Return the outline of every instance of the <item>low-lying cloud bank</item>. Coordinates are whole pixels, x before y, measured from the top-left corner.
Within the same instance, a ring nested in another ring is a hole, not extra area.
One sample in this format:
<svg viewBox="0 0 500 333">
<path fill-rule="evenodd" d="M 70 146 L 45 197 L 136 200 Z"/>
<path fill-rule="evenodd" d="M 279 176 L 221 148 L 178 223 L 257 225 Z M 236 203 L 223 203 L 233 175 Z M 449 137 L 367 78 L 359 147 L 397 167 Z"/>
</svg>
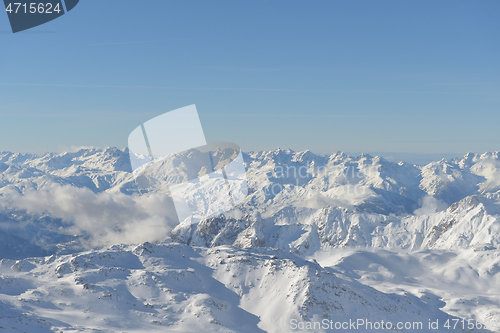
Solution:
<svg viewBox="0 0 500 333">
<path fill-rule="evenodd" d="M 100 246 L 124 243 L 138 243 L 148 241 L 156 241 L 166 237 L 171 229 L 177 225 L 176 213 L 172 203 L 168 196 L 160 194 L 130 196 L 120 193 L 95 193 L 86 188 L 79 188 L 72 186 L 51 185 L 39 191 L 27 190 L 24 195 L 16 191 L 4 192 L 0 204 L 2 208 L 22 210 L 32 214 L 48 214 L 52 217 L 61 219 L 66 227 L 61 231 L 67 234 L 90 236 L 90 246 Z"/>
<path fill-rule="evenodd" d="M 440 211 L 444 210 L 449 207 L 446 203 L 440 200 L 428 195 L 423 198 L 421 207 L 417 209 L 414 211 L 414 215 L 418 216 L 425 215 L 433 214 Z"/>
</svg>

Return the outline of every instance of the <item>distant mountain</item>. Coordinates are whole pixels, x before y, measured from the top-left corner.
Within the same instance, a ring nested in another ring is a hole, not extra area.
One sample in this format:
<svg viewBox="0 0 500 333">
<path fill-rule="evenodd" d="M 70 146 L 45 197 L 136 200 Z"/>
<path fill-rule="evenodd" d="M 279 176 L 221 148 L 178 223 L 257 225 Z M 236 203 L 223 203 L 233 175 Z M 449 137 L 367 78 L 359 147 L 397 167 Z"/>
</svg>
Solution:
<svg viewBox="0 0 500 333">
<path fill-rule="evenodd" d="M 494 197 L 498 196 L 500 181 L 499 153 L 467 154 L 461 159 L 434 162 L 422 167 L 401 162 L 397 163 L 363 154 L 354 158 L 340 152 L 325 157 L 306 151 L 300 152 L 278 149 L 274 151 L 246 153 L 244 157 L 249 189 L 249 194 L 236 211 L 192 226 L 178 226 L 171 235 L 183 242 L 204 246 L 241 244 L 254 244 L 251 246 L 296 247 L 307 243 L 311 252 L 325 246 L 338 247 L 353 245 L 416 249 L 432 247 L 452 247 L 479 244 L 475 237 L 467 237 L 450 245 L 439 239 L 451 234 L 448 229 L 458 230 L 457 222 L 451 223 L 450 209 L 444 210 L 463 199 L 480 204 L 479 208 L 487 221 L 496 220 Z M 141 200 L 130 168 L 128 150 L 104 149 L 83 149 L 77 152 L 56 154 L 52 153 L 39 157 L 34 155 L 0 152 L 0 205 L 4 213 L 0 218 L 0 231 L 25 240 L 52 253 L 79 248 L 78 239 L 87 239 L 92 232 L 91 221 L 86 221 L 86 228 L 69 231 L 78 207 L 61 206 L 65 197 L 74 198 L 67 202 L 87 202 L 88 211 L 80 209 L 78 214 L 88 214 L 92 220 L 92 210 L 114 215 L 119 214 L 120 207 L 131 207 Z M 190 161 L 198 157 L 191 151 L 157 164 L 150 174 L 173 175 L 180 178 L 191 179 L 206 172 Z M 167 189 L 163 187 L 152 187 L 146 191 L 149 197 L 162 196 Z M 214 154 L 215 165 L 223 162 L 230 153 L 221 151 Z M 56 200 L 54 186 L 63 186 L 82 190 L 60 190 Z M 464 210 L 456 219 L 466 225 L 469 217 Z M 127 205 L 124 199 L 112 199 L 124 194 L 133 198 Z M 186 192 L 186 196 L 195 204 L 197 194 Z M 386 236 L 390 230 L 401 234 L 410 236 Z M 168 220 L 167 212 L 150 212 L 163 217 Z M 209 234 L 202 237 L 198 230 L 210 230 Z M 259 222 L 248 222 L 253 215 L 258 216 Z M 47 204 L 39 205 L 42 193 Z M 299 233 L 291 231 L 298 228 L 303 231 Z M 108 228 L 120 229 L 119 224 Z M 93 198 L 87 189 L 96 194 Z"/>
<path fill-rule="evenodd" d="M 433 162 L 422 167 L 402 162 L 398 163 L 390 162 L 382 158 L 363 154 L 356 157 L 350 157 L 343 153 L 336 153 L 329 156 L 316 155 L 308 151 L 298 152 L 278 149 L 271 151 L 245 153 L 244 157 L 249 183 L 253 193 L 246 201 L 265 203 L 271 199 L 277 205 L 286 206 L 292 204 L 324 204 L 333 203 L 358 208 L 367 212 L 390 213 L 411 213 L 420 206 L 424 197 L 429 195 L 449 205 L 470 195 L 492 193 L 500 190 L 500 165 L 499 152 L 487 153 L 481 155 L 469 153 L 461 159 Z M 40 157 L 34 155 L 5 152 L 0 153 L 0 190 L 15 189 L 21 192 L 31 189 L 39 190 L 54 183 L 88 188 L 95 192 L 121 192 L 127 194 L 137 193 L 129 162 L 128 151 L 115 148 L 102 149 L 83 149 L 77 152 L 56 154 L 50 153 Z M 167 174 L 171 172 L 190 178 L 201 170 L 188 169 L 191 165 L 188 160 L 195 158 L 190 151 L 171 159 L 161 166 Z M 361 188 L 356 193 L 352 187 L 356 185 Z M 306 203 L 305 198 L 313 200 Z"/>
</svg>

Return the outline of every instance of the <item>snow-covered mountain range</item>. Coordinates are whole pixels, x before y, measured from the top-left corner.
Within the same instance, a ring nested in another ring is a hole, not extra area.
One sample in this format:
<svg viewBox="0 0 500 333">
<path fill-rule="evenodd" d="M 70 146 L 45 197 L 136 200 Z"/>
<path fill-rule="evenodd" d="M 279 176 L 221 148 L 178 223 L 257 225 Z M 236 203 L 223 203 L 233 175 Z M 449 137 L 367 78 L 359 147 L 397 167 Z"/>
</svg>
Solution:
<svg viewBox="0 0 500 333">
<path fill-rule="evenodd" d="M 392 162 L 365 154 L 355 157 L 340 153 L 324 156 L 282 149 L 244 154 L 249 194 L 237 208 L 196 224 L 178 224 L 165 187 L 152 186 L 145 191 L 137 189 L 126 150 L 110 148 L 40 156 L 0 152 L 0 299 L 0 326 L 11 331 L 46 332 L 166 332 L 289 332 L 326 319 L 332 323 L 361 319 L 377 322 L 422 322 L 423 329 L 403 327 L 400 332 L 429 332 L 429 322 L 439 321 L 439 331 L 470 332 L 472 322 L 476 331 L 500 331 L 500 152 L 466 155 L 461 159 L 437 161 L 424 166 Z M 194 167 L 195 150 L 163 162 L 154 173 L 172 173 L 190 179 L 207 171 Z M 233 151 L 215 151 L 213 159 L 215 165 L 223 163 Z M 381 331 L 362 326 L 358 332 Z M 197 193 L 184 193 L 195 203 Z M 308 331 L 336 331 L 317 327 Z M 465 319 L 452 330 L 457 319 Z M 444 327 L 448 319 L 452 327 Z"/>
</svg>

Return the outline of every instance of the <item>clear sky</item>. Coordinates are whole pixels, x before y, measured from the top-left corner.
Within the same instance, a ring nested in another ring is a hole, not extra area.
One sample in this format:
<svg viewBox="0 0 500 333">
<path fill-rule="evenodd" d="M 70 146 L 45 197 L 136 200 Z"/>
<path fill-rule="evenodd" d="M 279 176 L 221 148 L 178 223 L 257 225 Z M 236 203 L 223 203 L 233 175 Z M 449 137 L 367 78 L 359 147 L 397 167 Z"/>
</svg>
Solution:
<svg viewBox="0 0 500 333">
<path fill-rule="evenodd" d="M 6 13 L 0 13 L 0 150 L 42 153 L 69 149 L 73 146 L 126 147 L 129 133 L 144 121 L 175 108 L 196 104 L 208 141 L 232 141 L 246 150 L 274 149 L 279 146 L 298 150 L 368 152 L 456 153 L 500 150 L 500 1 L 252 1 L 82 0 L 75 9 L 58 19 L 25 32 L 12 35 Z"/>
</svg>

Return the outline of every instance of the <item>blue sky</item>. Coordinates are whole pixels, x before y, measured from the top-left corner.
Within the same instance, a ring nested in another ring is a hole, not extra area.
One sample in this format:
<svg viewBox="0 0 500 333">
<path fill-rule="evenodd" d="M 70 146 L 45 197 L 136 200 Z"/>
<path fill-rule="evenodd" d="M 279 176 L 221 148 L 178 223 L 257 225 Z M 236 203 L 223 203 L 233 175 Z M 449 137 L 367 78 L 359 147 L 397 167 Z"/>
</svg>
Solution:
<svg viewBox="0 0 500 333">
<path fill-rule="evenodd" d="M 144 1 L 82 0 L 74 10 L 58 19 L 25 32 L 11 34 L 6 14 L 0 14 L 0 150 L 43 153 L 68 149 L 73 146 L 126 147 L 129 133 L 141 123 L 162 113 L 196 103 L 208 141 L 233 141 L 246 150 L 272 149 L 280 146 L 298 150 L 368 152 L 444 153 L 457 154 L 500 150 L 499 124 L 500 120 L 500 1 L 187 1 L 148 0 Z"/>
</svg>

